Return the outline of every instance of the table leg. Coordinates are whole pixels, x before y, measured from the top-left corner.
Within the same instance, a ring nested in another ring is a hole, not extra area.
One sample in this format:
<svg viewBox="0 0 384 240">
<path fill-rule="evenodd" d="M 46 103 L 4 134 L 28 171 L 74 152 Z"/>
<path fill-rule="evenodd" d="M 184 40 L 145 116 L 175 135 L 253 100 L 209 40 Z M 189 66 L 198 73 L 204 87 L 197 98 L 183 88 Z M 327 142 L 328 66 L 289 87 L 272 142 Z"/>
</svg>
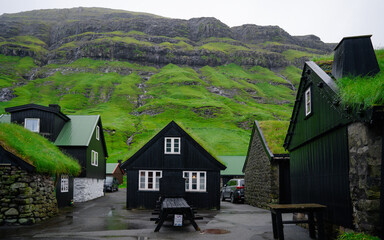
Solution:
<svg viewBox="0 0 384 240">
<path fill-rule="evenodd" d="M 275 213 L 271 212 L 272 222 L 273 231 L 273 235 L 274 239 L 277 239 L 278 237 L 276 222 L 276 215 Z"/>
<path fill-rule="evenodd" d="M 196 222 L 195 223 L 193 211 L 191 208 L 190 210 L 186 212 L 186 214 L 194 228 L 195 228 L 196 231 L 200 231 L 200 229 Z"/>
<path fill-rule="evenodd" d="M 317 222 L 318 234 L 318 238 L 319 240 L 323 240 L 325 239 L 324 226 L 323 218 L 323 214 L 322 210 L 319 210 L 316 214 Z"/>
<path fill-rule="evenodd" d="M 166 219 L 168 214 L 167 213 L 165 210 L 161 210 L 160 214 L 159 215 L 160 220 L 157 225 L 155 229 L 155 232 L 158 232 Z"/>
<path fill-rule="evenodd" d="M 278 235 L 278 239 L 280 240 L 284 240 L 283 224 L 282 219 L 282 213 L 278 211 L 276 211 L 276 223 Z"/>
<path fill-rule="evenodd" d="M 316 239 L 315 229 L 314 220 L 314 216 L 313 212 L 309 212 L 308 214 L 308 218 L 309 232 L 310 238 L 314 239 L 315 237 Z"/>
</svg>

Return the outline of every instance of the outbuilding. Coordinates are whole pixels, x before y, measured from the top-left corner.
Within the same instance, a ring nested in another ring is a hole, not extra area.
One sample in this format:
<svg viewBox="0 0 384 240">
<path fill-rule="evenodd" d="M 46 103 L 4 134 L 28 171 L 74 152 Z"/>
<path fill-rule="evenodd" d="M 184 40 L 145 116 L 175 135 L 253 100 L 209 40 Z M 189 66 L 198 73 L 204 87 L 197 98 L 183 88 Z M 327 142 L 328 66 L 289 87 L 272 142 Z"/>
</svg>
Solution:
<svg viewBox="0 0 384 240">
<path fill-rule="evenodd" d="M 220 209 L 220 171 L 227 168 L 213 156 L 195 140 L 182 128 L 176 122 L 172 121 L 131 157 L 122 164 L 122 167 L 126 173 L 127 177 L 127 201 L 126 205 L 128 209 L 137 208 L 142 208 L 153 209 L 160 195 L 159 190 L 159 181 L 161 177 L 180 175 L 185 179 L 185 197 L 188 203 L 199 208 Z"/>
<path fill-rule="evenodd" d="M 380 70 L 369 36 L 345 37 L 335 49 L 332 72 L 328 74 L 313 61 L 305 62 L 290 124 L 284 145 L 290 154 L 291 190 L 292 203 L 319 203 L 327 206 L 326 220 L 334 225 L 372 233 L 376 234 L 383 229 L 384 187 L 383 163 L 384 159 L 384 107 L 381 102 L 375 106 L 365 105 L 363 99 L 359 102 L 347 102 L 344 97 L 339 97 L 350 84 L 357 84 L 355 76 L 360 76 L 359 85 L 355 90 L 350 88 L 350 95 L 358 95 L 364 86 L 375 89 L 379 86 L 373 85 L 368 81 L 373 81 L 369 76 L 376 75 Z M 343 77 L 352 79 L 347 81 Z M 373 99 L 375 96 L 366 96 Z"/>
</svg>

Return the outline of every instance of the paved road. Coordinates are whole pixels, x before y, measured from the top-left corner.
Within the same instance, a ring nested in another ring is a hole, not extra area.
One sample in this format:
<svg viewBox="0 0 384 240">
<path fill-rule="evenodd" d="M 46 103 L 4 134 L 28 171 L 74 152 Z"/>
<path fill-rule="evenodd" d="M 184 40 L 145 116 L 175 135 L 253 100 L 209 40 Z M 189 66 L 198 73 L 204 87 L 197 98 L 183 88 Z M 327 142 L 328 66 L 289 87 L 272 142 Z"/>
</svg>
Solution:
<svg viewBox="0 0 384 240">
<path fill-rule="evenodd" d="M 126 240 L 133 239 L 139 240 L 150 239 L 230 239 L 242 240 L 244 239 L 257 240 L 273 240 L 271 217 L 269 211 L 257 208 L 244 204 L 233 204 L 229 202 L 222 202 L 222 206 L 220 211 L 212 210 L 198 211 L 198 215 L 204 216 L 203 220 L 196 221 L 201 229 L 201 232 L 196 232 L 191 224 L 187 223 L 184 227 L 172 227 L 170 222 L 165 222 L 159 233 L 154 233 L 155 223 L 149 220 L 152 216 L 150 210 L 125 210 L 126 191 L 120 189 L 120 192 L 108 193 L 104 197 L 85 203 L 78 204 L 74 207 L 69 207 L 61 210 L 59 215 L 47 221 L 30 226 L 18 226 L 10 227 L 4 226 L 0 227 L 0 238 L 7 239 L 79 239 L 83 240 L 92 239 L 112 239 L 117 240 L 122 239 Z M 285 240 L 309 240 L 308 231 L 297 226 L 293 225 L 284 225 Z M 291 216 L 285 216 L 285 218 L 291 218 Z"/>
</svg>

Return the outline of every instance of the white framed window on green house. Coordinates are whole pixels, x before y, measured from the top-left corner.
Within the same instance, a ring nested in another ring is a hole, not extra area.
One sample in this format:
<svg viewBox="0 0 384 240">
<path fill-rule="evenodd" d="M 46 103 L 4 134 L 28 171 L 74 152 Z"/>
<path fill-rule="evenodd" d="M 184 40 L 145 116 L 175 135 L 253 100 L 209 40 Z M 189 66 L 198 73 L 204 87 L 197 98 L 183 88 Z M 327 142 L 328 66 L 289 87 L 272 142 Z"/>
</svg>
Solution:
<svg viewBox="0 0 384 240">
<path fill-rule="evenodd" d="M 192 191 L 205 192 L 206 190 L 206 172 L 204 171 L 183 171 L 183 176 L 185 179 L 186 180 L 185 185 L 185 190 L 188 191 Z"/>
<path fill-rule="evenodd" d="M 165 144 L 164 149 L 165 147 L 165 153 L 168 154 L 180 154 L 181 146 L 181 138 L 179 137 L 165 137 Z"/>
<path fill-rule="evenodd" d="M 25 128 L 30 130 L 30 131 L 39 133 L 40 131 L 40 119 L 38 118 L 25 118 L 24 125 Z"/>
<path fill-rule="evenodd" d="M 311 88 L 309 87 L 305 92 L 305 116 L 307 116 L 311 114 L 312 110 L 312 105 L 311 92 Z"/>
<path fill-rule="evenodd" d="M 99 126 L 96 126 L 96 139 L 99 140 L 100 138 L 100 130 Z"/>
<path fill-rule="evenodd" d="M 68 175 L 61 175 L 61 192 L 68 192 L 69 190 L 69 179 Z"/>
<path fill-rule="evenodd" d="M 96 166 L 98 166 L 98 152 L 97 152 L 93 150 L 91 152 L 91 165 Z"/>
<path fill-rule="evenodd" d="M 140 170 L 139 173 L 139 190 L 144 190 L 159 191 L 159 183 L 160 179 L 162 176 L 162 171 L 154 170 Z"/>
</svg>

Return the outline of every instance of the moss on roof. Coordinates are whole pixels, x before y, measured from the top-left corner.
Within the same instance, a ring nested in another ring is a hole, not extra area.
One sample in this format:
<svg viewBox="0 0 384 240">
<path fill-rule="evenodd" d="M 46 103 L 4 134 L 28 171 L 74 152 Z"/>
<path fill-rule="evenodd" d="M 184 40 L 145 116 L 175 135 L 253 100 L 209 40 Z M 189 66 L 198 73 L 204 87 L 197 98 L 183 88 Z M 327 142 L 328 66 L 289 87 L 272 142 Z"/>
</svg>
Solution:
<svg viewBox="0 0 384 240">
<path fill-rule="evenodd" d="M 379 65 L 381 71 L 373 77 L 345 77 L 340 79 L 336 82 L 339 88 L 339 94 L 344 104 L 357 105 L 362 105 L 366 108 L 371 107 L 377 105 L 384 105 L 384 49 L 374 51 L 376 55 Z"/>
<path fill-rule="evenodd" d="M 261 129 L 269 147 L 273 154 L 284 154 L 288 153 L 284 148 L 283 146 L 289 125 L 289 121 L 277 121 L 271 120 L 269 121 L 259 121 L 259 125 Z"/>
<path fill-rule="evenodd" d="M 75 176 L 79 174 L 81 170 L 81 168 L 77 161 L 61 152 L 58 147 L 43 137 L 26 129 L 19 125 L 7 123 L 0 123 L 0 145 L 5 149 L 35 167 L 37 172 L 49 174 L 61 174 L 63 173 Z"/>
</svg>

